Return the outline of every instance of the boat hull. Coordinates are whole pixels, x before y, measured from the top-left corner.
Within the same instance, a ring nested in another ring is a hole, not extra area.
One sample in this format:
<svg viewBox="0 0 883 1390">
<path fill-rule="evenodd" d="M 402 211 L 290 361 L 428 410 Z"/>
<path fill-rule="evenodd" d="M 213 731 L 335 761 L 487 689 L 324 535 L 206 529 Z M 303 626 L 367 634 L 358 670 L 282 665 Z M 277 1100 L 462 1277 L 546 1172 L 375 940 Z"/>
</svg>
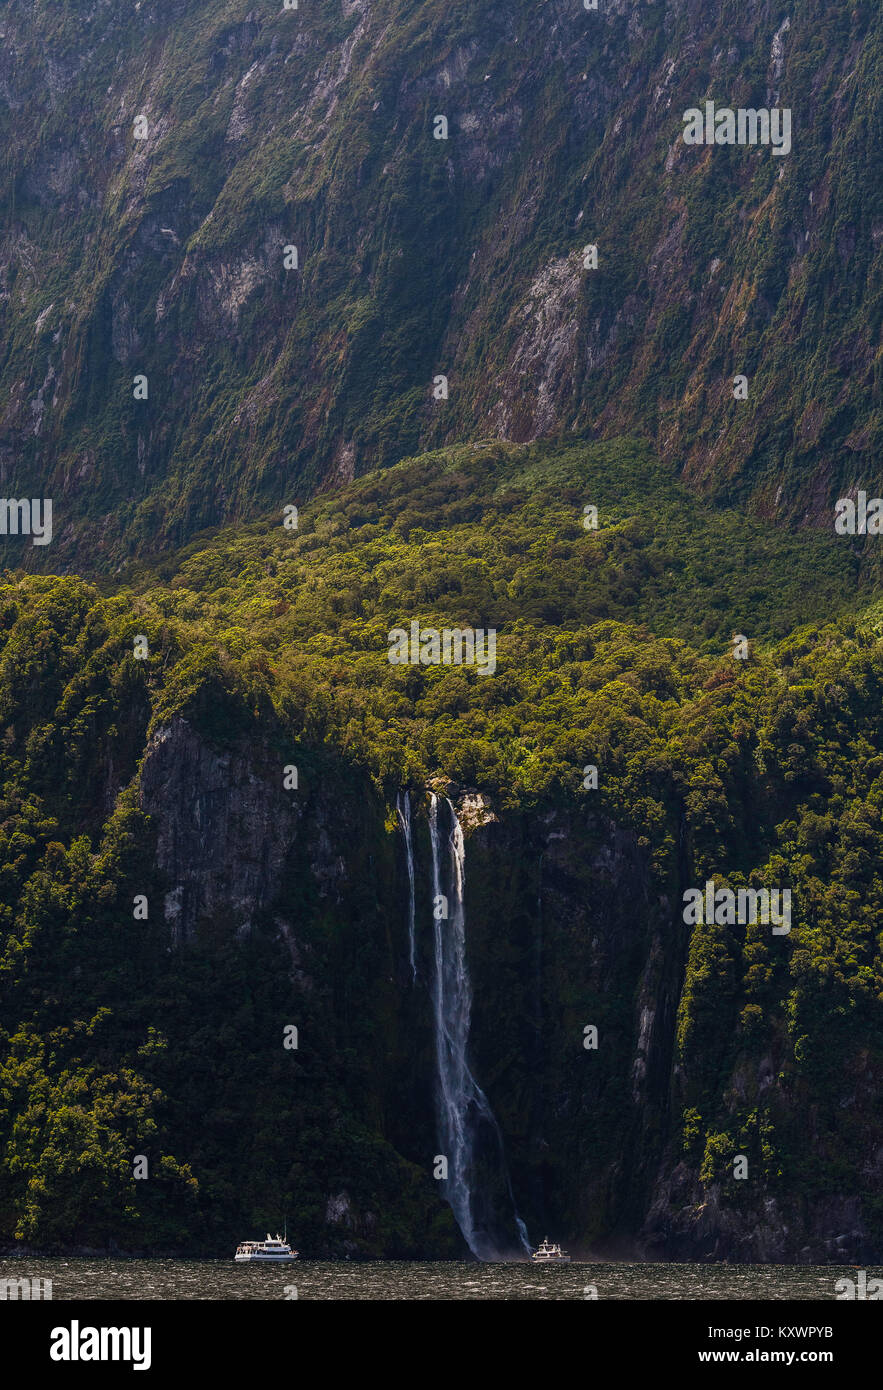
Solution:
<svg viewBox="0 0 883 1390">
<path fill-rule="evenodd" d="M 282 1255 L 262 1254 L 234 1255 L 234 1262 L 243 1263 L 266 1263 L 275 1264 L 292 1262 L 299 1257 L 294 1253 Z"/>
</svg>

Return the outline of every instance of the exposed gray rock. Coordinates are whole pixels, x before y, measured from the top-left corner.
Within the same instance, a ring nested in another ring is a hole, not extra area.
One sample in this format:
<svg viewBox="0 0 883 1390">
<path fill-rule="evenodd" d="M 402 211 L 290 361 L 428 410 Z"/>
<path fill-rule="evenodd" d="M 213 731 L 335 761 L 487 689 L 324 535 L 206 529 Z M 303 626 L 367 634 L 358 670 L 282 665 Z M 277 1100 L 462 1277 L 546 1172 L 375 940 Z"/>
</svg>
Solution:
<svg viewBox="0 0 883 1390">
<path fill-rule="evenodd" d="M 275 783 L 259 775 L 244 755 L 213 752 L 182 717 L 176 716 L 169 725 L 156 731 L 147 748 L 140 779 L 140 805 L 153 819 L 157 833 L 157 864 L 171 884 L 163 909 L 175 943 L 190 938 L 201 918 L 228 919 L 235 930 L 249 929 L 256 913 L 270 905 L 276 895 L 285 854 L 296 833 L 302 810 L 296 793 L 283 791 L 281 767 Z"/>
</svg>

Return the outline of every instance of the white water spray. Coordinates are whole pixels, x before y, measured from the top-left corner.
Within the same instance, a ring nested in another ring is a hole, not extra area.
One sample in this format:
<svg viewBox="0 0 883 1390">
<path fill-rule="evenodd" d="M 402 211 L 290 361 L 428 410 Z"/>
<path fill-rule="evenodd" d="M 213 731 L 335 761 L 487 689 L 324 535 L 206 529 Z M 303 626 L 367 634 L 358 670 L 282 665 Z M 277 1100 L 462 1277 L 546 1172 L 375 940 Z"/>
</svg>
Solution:
<svg viewBox="0 0 883 1390">
<path fill-rule="evenodd" d="M 465 880 L 465 846 L 462 830 L 452 804 L 444 799 L 452 822 L 450 834 L 443 839 L 439 826 L 439 799 L 431 793 L 429 821 L 432 854 L 434 971 L 433 997 L 437 1070 L 437 1106 L 440 1150 L 449 1161 L 445 1193 L 459 1227 L 472 1253 L 481 1259 L 494 1259 L 498 1253 L 487 1233 L 477 1230 L 474 1216 L 473 1163 L 477 1122 L 482 1118 L 493 1129 L 508 1190 L 512 1198 L 500 1131 L 486 1096 L 470 1072 L 467 1057 L 472 998 L 466 960 L 464 896 Z M 450 870 L 448 890 L 445 894 L 442 845 L 446 846 Z M 515 1220 L 524 1249 L 530 1251 L 526 1229 L 515 1211 Z"/>
</svg>

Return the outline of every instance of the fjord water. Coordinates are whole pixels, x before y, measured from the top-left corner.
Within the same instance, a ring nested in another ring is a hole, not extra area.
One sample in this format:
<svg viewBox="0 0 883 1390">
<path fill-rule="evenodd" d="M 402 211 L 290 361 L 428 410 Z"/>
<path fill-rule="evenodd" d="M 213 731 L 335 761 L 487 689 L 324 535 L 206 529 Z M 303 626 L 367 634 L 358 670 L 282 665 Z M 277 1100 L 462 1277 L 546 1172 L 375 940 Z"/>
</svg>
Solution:
<svg viewBox="0 0 883 1390">
<path fill-rule="evenodd" d="M 835 1300 L 837 1279 L 856 1277 L 852 1266 L 586 1263 L 538 1267 L 525 1261 L 509 1263 L 451 1262 L 326 1262 L 298 1261 L 284 1267 L 233 1264 L 232 1259 L 210 1261 L 61 1258 L 0 1259 L 0 1279 L 51 1279 L 53 1300 L 284 1300 L 288 1299 L 404 1301 L 421 1300 L 586 1300 L 595 1289 L 597 1300 Z M 868 1279 L 883 1277 L 883 1269 L 867 1268 Z"/>
</svg>

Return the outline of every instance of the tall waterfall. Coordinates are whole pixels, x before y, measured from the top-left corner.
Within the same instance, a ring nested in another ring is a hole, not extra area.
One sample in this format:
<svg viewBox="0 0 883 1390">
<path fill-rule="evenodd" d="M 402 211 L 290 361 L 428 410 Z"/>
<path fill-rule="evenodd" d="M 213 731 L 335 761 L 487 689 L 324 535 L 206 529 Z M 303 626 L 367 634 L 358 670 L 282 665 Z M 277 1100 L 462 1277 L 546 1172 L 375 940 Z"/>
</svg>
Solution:
<svg viewBox="0 0 883 1390">
<path fill-rule="evenodd" d="M 416 982 L 415 927 L 415 872 L 413 850 L 411 822 L 410 795 L 408 791 L 398 792 L 396 804 L 398 817 L 402 830 L 405 844 L 409 885 L 409 957 L 412 974 L 412 980 Z"/>
<path fill-rule="evenodd" d="M 523 1250 L 530 1250 L 526 1231 L 514 1207 L 501 1134 L 485 1094 L 472 1075 L 467 1060 L 472 998 L 466 960 L 464 898 L 465 876 L 465 848 L 462 829 L 450 801 L 443 799 L 452 826 L 445 837 L 439 827 L 439 797 L 431 795 L 429 821 L 432 854 L 434 975 L 432 992 L 437 1066 L 437 1108 L 440 1152 L 446 1156 L 449 1170 L 444 1190 L 458 1225 L 471 1251 L 480 1259 L 498 1258 L 500 1245 L 492 1230 L 491 1199 L 477 1192 L 476 1153 L 483 1140 L 482 1173 L 496 1179 L 496 1186 L 504 1191 Z M 447 901 L 447 918 L 444 914 L 444 897 Z"/>
</svg>

